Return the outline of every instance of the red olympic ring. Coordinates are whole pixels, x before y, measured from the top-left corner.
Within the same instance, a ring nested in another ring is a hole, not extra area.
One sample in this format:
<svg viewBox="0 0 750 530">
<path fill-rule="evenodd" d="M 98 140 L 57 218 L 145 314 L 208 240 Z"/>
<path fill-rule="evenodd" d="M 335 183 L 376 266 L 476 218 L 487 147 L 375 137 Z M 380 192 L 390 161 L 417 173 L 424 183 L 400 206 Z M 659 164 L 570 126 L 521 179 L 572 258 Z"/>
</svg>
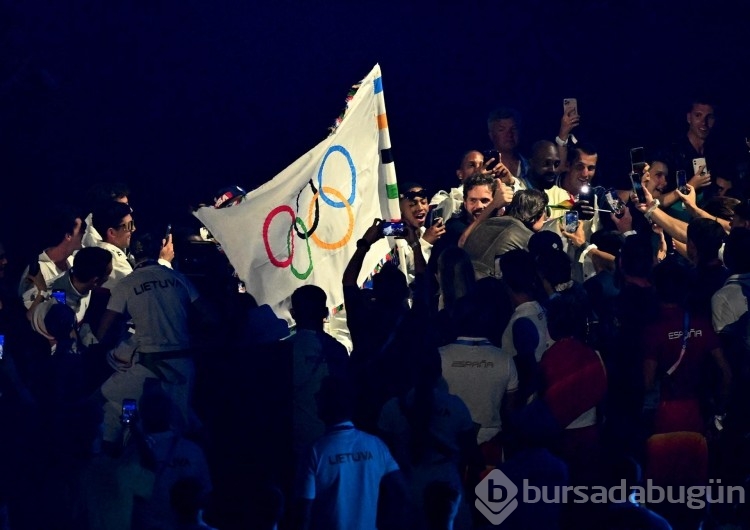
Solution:
<svg viewBox="0 0 750 530">
<path fill-rule="evenodd" d="M 293 209 L 287 205 L 280 205 L 273 209 L 267 216 L 263 225 L 263 240 L 266 252 L 271 263 L 277 267 L 282 268 L 291 266 L 294 252 L 294 238 L 291 238 L 291 251 L 288 258 L 282 261 L 275 257 L 269 243 L 268 234 L 271 222 L 277 214 L 284 212 L 288 213 L 290 215 L 292 222 L 292 226 L 294 226 L 296 219 L 296 215 Z"/>
</svg>

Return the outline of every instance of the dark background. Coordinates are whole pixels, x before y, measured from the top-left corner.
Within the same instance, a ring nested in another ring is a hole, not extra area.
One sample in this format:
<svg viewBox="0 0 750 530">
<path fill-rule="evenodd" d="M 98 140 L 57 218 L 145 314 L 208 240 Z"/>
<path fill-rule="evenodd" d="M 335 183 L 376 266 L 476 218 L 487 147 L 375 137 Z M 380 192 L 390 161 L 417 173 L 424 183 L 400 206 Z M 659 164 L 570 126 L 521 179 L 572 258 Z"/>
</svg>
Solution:
<svg viewBox="0 0 750 530">
<path fill-rule="evenodd" d="M 447 188 L 463 151 L 490 148 L 485 122 L 489 110 L 501 105 L 515 106 L 522 114 L 522 153 L 537 139 L 555 137 L 565 97 L 577 97 L 583 122 L 576 134 L 600 147 L 599 181 L 614 184 L 628 169 L 628 147 L 644 145 L 650 150 L 685 134 L 685 100 L 695 93 L 707 93 L 719 103 L 715 133 L 730 150 L 741 150 L 748 120 L 748 11 L 736 2 L 696 2 L 610 1 L 548 2 L 544 1 L 437 3 L 391 2 L 261 3 L 246 1 L 1 1 L 0 9 L 0 239 L 13 249 L 33 242 L 35 224 L 47 203 L 78 200 L 94 181 L 125 181 L 130 185 L 137 218 L 165 222 L 185 213 L 189 205 L 209 200 L 220 187 L 235 183 L 249 189 L 265 182 L 321 140 L 344 105 L 347 90 L 377 63 L 381 64 L 391 137 L 399 178 Z"/>
</svg>

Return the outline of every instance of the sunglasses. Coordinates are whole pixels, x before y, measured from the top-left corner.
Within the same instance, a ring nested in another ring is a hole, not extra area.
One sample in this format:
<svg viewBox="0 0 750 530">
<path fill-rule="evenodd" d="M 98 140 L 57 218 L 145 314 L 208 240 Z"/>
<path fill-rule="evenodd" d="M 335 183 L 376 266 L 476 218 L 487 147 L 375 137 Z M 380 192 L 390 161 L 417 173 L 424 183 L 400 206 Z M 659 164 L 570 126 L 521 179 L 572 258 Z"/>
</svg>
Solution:
<svg viewBox="0 0 750 530">
<path fill-rule="evenodd" d="M 123 228 L 127 231 L 129 232 L 133 232 L 135 230 L 135 226 L 134 221 L 130 221 L 122 224 L 118 226 L 118 230 Z"/>
<path fill-rule="evenodd" d="M 419 190 L 410 191 L 400 194 L 400 199 L 407 199 L 412 201 L 418 198 L 428 198 L 428 192 L 424 188 Z"/>
</svg>

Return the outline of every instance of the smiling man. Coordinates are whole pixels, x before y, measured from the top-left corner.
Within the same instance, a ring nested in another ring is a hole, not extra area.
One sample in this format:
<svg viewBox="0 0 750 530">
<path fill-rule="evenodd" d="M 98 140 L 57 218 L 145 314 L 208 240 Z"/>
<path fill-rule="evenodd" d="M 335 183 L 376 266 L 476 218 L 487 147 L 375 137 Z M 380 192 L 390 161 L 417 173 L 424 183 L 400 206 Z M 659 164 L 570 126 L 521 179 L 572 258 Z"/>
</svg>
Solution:
<svg viewBox="0 0 750 530">
<path fill-rule="evenodd" d="M 559 205 L 567 201 L 576 202 L 581 194 L 586 192 L 596 174 L 598 156 L 597 151 L 593 146 L 579 143 L 569 151 L 569 170 L 558 178 L 557 183 L 550 188 L 545 190 L 551 206 Z M 565 209 L 553 208 L 550 217 L 561 217 L 564 213 Z"/>
</svg>

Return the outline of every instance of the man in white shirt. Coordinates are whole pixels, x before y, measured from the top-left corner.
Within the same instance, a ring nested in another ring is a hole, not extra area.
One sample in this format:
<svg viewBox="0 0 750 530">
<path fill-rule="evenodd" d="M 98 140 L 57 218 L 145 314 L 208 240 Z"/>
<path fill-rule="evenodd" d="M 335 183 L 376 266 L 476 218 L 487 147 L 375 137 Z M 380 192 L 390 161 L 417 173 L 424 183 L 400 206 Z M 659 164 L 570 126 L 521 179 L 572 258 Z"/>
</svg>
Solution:
<svg viewBox="0 0 750 530">
<path fill-rule="evenodd" d="M 82 239 L 85 229 L 85 224 L 72 208 L 66 205 L 61 205 L 53 208 L 47 221 L 50 234 L 44 244 L 53 243 L 38 255 L 39 268 L 45 283 L 48 284 L 73 266 L 73 256 L 75 252 L 82 248 Z M 27 310 L 36 299 L 37 289 L 29 278 L 29 267 L 27 267 L 22 274 L 18 292 Z"/>
</svg>

